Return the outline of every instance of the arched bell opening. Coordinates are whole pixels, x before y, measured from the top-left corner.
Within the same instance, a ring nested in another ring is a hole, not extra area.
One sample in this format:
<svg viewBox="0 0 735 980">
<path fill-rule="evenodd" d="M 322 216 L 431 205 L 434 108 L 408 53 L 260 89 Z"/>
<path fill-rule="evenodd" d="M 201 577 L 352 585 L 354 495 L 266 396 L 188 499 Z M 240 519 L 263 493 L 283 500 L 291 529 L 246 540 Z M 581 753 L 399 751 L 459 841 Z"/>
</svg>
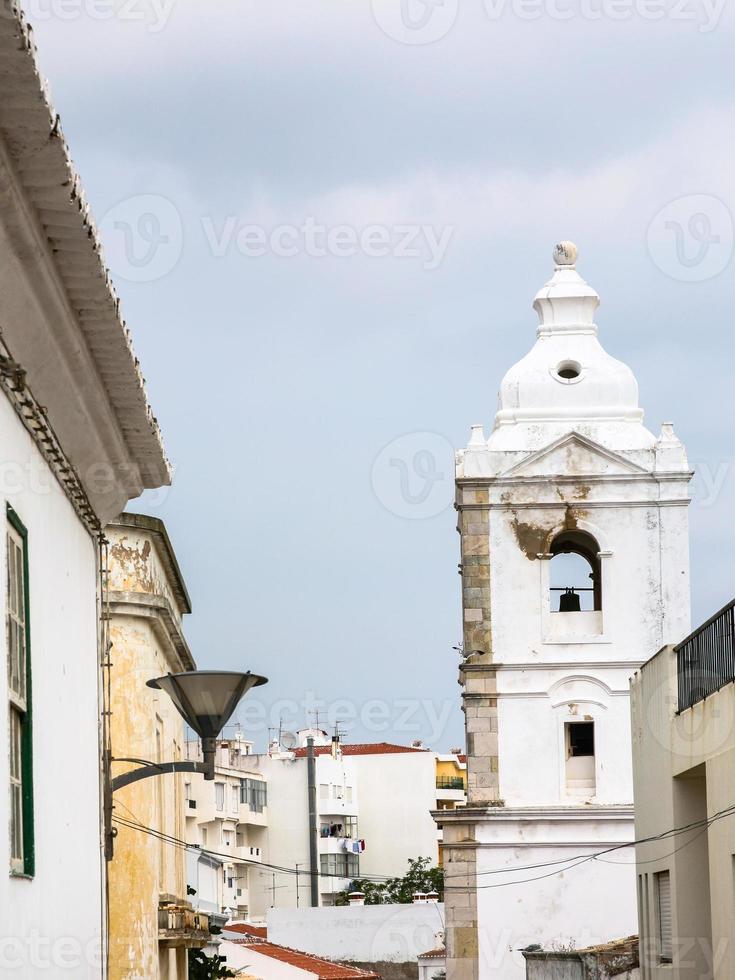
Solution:
<svg viewBox="0 0 735 980">
<path fill-rule="evenodd" d="M 552 556 L 550 568 L 550 608 L 552 612 L 567 612 L 600 611 L 602 607 L 602 588 L 601 565 L 599 554 L 599 545 L 591 535 L 584 531 L 573 530 L 562 532 L 556 536 L 549 549 Z"/>
</svg>

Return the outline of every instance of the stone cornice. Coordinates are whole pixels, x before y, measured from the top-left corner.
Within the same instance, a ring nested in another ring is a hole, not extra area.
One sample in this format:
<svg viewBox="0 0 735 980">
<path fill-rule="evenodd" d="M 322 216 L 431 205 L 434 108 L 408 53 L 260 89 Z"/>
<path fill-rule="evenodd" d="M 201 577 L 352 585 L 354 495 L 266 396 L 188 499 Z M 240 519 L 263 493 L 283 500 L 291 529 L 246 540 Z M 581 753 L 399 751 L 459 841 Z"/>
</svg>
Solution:
<svg viewBox="0 0 735 980">
<path fill-rule="evenodd" d="M 111 616 L 133 616 L 149 621 L 159 638 L 173 655 L 172 659 L 173 673 L 197 669 L 188 645 L 167 598 L 157 594 L 111 591 L 109 595 L 109 609 Z"/>
</svg>

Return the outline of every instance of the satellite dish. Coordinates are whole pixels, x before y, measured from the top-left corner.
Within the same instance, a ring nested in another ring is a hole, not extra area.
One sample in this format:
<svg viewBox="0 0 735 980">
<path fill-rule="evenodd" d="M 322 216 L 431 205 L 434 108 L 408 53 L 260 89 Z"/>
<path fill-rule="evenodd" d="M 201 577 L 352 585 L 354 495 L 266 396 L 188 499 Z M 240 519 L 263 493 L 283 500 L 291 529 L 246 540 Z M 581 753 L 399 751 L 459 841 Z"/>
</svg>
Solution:
<svg viewBox="0 0 735 980">
<path fill-rule="evenodd" d="M 297 748 L 299 745 L 299 738 L 294 732 L 284 732 L 281 734 L 280 741 L 281 747 L 287 750 L 291 750 Z"/>
</svg>

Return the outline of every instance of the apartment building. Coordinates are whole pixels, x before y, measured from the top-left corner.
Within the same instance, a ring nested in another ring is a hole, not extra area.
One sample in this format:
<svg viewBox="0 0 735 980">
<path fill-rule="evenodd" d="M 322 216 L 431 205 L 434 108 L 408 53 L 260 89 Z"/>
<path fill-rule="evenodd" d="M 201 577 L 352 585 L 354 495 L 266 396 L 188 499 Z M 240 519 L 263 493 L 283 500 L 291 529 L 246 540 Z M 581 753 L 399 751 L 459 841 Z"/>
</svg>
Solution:
<svg viewBox="0 0 735 980">
<path fill-rule="evenodd" d="M 363 876 L 403 876 L 411 859 L 425 857 L 435 865 L 438 859 L 437 831 L 431 813 L 437 806 L 437 756 L 421 746 L 404 746 L 388 743 L 353 744 L 336 742 L 318 728 L 298 732 L 295 746 L 287 748 L 275 742 L 268 754 L 257 757 L 258 770 L 267 776 L 270 807 L 268 834 L 268 864 L 275 866 L 260 878 L 258 887 L 251 890 L 253 915 L 262 917 L 268 908 L 334 904 L 337 894 L 344 891 L 355 878 Z M 307 739 L 314 739 L 314 792 L 316 800 L 316 870 L 311 874 L 309 808 L 308 752 Z M 311 884 L 316 879 L 316 894 L 312 897 Z"/>
<path fill-rule="evenodd" d="M 199 775 L 187 776 L 184 786 L 187 843 L 200 850 L 204 860 L 195 862 L 190 858 L 190 887 L 199 892 L 201 883 L 209 880 L 214 862 L 218 864 L 217 873 L 219 884 L 216 900 L 219 910 L 239 919 L 247 918 L 251 913 L 252 890 L 258 887 L 260 866 L 264 860 L 268 822 L 268 787 L 265 775 L 257 770 L 257 756 L 252 755 L 252 744 L 237 734 L 232 738 L 218 741 L 214 782 L 207 782 Z M 187 758 L 200 760 L 200 742 L 188 741 Z M 210 904 L 212 900 L 211 884 L 208 890 Z"/>
</svg>

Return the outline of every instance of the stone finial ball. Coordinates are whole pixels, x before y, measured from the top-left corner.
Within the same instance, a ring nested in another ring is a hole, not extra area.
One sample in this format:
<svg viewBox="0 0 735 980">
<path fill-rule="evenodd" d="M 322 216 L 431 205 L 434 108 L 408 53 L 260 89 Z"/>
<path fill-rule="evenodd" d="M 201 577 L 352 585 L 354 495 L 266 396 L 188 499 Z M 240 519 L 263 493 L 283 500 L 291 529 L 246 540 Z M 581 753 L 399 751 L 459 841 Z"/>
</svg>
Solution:
<svg viewBox="0 0 735 980">
<path fill-rule="evenodd" d="M 555 245 L 553 252 L 553 258 L 556 265 L 561 266 L 574 266 L 576 262 L 578 251 L 577 246 L 573 243 L 569 241 L 562 241 Z"/>
</svg>

